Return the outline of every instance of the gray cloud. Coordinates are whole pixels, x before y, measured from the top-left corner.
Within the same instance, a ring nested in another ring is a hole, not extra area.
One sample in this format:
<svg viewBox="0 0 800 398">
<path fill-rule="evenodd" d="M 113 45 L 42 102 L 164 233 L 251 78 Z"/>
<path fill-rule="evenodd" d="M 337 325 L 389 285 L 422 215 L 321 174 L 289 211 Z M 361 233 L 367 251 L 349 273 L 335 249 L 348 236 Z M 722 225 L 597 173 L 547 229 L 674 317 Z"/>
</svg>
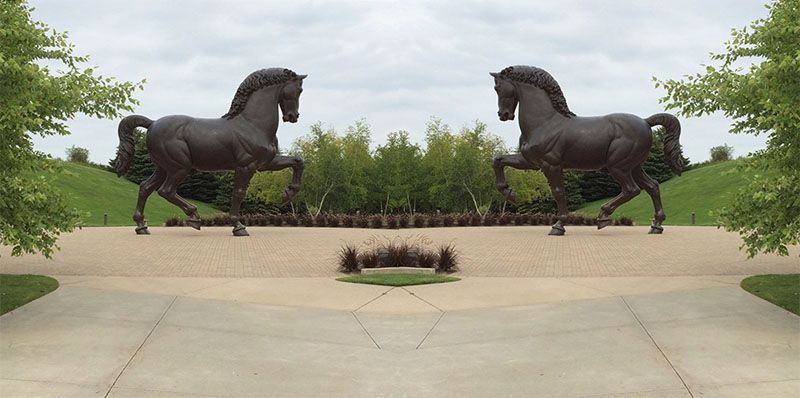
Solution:
<svg viewBox="0 0 800 398">
<path fill-rule="evenodd" d="M 295 125 L 282 124 L 278 134 L 284 147 L 308 131 L 308 125 L 320 120 L 341 130 L 362 116 L 373 126 L 374 139 L 379 145 L 389 131 L 408 130 L 416 141 L 423 141 L 425 122 L 434 114 L 456 128 L 480 118 L 513 147 L 520 132 L 515 124 L 496 121 L 496 100 L 488 73 L 512 64 L 530 64 L 546 68 L 561 84 L 572 110 L 581 115 L 627 112 L 645 116 L 664 110 L 657 100 L 664 93 L 654 88 L 650 77 L 675 78 L 700 70 L 699 64 L 707 61 L 708 52 L 721 50 L 731 28 L 743 26 L 767 13 L 762 4 L 749 0 L 727 1 L 580 1 L 576 0 L 493 2 L 457 1 L 408 1 L 399 2 L 321 1 L 208 3 L 192 1 L 33 1 L 36 16 L 57 29 L 68 31 L 79 52 L 91 54 L 91 65 L 99 65 L 102 73 L 127 80 L 148 79 L 145 90 L 137 94 L 142 104 L 136 112 L 154 118 L 174 113 L 216 118 L 225 112 L 238 83 L 254 69 L 282 65 L 310 75 L 301 103 L 301 122 Z M 79 117 L 71 122 L 72 136 L 37 139 L 37 148 L 61 157 L 68 145 L 89 147 L 93 161 L 104 162 L 113 156 L 117 145 L 116 122 Z M 694 161 L 706 160 L 709 148 L 727 141 L 741 155 L 763 146 L 764 138 L 727 134 L 729 122 L 719 115 L 704 118 L 683 120 L 685 153 Z"/>
</svg>

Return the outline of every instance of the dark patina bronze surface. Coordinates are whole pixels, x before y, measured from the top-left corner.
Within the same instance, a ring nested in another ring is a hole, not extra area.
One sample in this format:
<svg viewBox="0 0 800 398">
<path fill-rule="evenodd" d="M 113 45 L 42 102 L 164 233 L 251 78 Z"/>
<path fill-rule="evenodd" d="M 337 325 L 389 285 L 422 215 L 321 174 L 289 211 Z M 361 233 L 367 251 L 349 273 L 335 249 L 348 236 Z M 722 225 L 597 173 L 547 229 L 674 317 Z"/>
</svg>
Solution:
<svg viewBox="0 0 800 398">
<path fill-rule="evenodd" d="M 149 234 L 144 217 L 144 206 L 149 195 L 156 190 L 163 197 L 180 208 L 188 217 L 185 223 L 200 230 L 200 219 L 196 207 L 178 195 L 176 190 L 181 181 L 194 170 L 205 171 L 234 170 L 234 188 L 230 211 L 234 224 L 233 235 L 248 236 L 247 231 L 239 219 L 240 206 L 251 178 L 256 171 L 274 171 L 292 167 L 293 171 L 292 181 L 283 194 L 283 199 L 288 202 L 300 189 L 304 161 L 300 157 L 279 155 L 276 133 L 279 125 L 278 110 L 280 106 L 283 122 L 297 123 L 302 82 L 305 77 L 285 68 L 260 69 L 246 77 L 237 89 L 228 112 L 220 118 L 204 119 L 180 115 L 165 116 L 154 121 L 144 116 L 130 115 L 120 122 L 118 130 L 120 142 L 117 153 L 116 169 L 117 175 L 123 175 L 132 164 L 134 149 L 134 130 L 139 127 L 147 129 L 146 142 L 150 157 L 156 168 L 152 176 L 140 184 L 137 206 L 133 215 L 137 234 Z"/>
<path fill-rule="evenodd" d="M 564 235 L 567 212 L 567 203 L 562 172 L 566 169 L 591 170 L 606 170 L 621 187 L 621 193 L 603 205 L 597 219 L 598 230 L 611 224 L 610 215 L 621 205 L 635 197 L 643 189 L 651 196 L 655 210 L 654 219 L 649 233 L 659 234 L 663 231 L 662 223 L 666 218 L 660 197 L 659 184 L 643 171 L 642 165 L 648 157 L 652 142 L 652 127 L 659 125 L 666 129 L 663 135 L 665 160 L 673 172 L 680 175 L 683 166 L 680 142 L 680 123 L 674 115 L 660 112 L 644 119 L 631 114 L 616 113 L 603 116 L 587 117 L 576 116 L 569 108 L 559 85 L 549 73 L 535 66 L 510 66 L 497 73 L 489 73 L 494 78 L 499 107 L 498 115 L 501 121 L 514 120 L 517 106 L 520 126 L 519 153 L 502 155 L 495 158 L 493 163 L 497 189 L 512 203 L 516 197 L 505 179 L 504 166 L 520 169 L 539 169 L 545 174 L 558 207 L 559 219 L 552 227 L 550 235 Z"/>
</svg>

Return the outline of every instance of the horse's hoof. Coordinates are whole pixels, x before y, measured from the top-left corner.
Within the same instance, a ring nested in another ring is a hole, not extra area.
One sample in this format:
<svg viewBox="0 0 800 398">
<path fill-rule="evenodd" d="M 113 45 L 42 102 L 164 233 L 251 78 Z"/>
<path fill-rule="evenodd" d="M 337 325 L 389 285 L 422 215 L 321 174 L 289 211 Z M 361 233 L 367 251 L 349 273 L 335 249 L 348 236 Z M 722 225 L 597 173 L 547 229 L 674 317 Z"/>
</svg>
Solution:
<svg viewBox="0 0 800 398">
<path fill-rule="evenodd" d="M 565 233 L 565 228 L 562 226 L 554 226 L 556 225 L 552 226 L 551 230 L 548 235 L 555 236 L 563 236 Z"/>
<path fill-rule="evenodd" d="M 662 234 L 664 229 L 662 226 L 657 226 L 653 225 L 648 233 L 649 234 Z"/>
<path fill-rule="evenodd" d="M 233 235 L 236 236 L 249 236 L 249 234 L 246 229 L 245 227 L 238 227 L 233 229 Z"/>
<path fill-rule="evenodd" d="M 197 230 L 201 230 L 201 221 L 199 220 L 186 219 L 185 224 Z"/>
<path fill-rule="evenodd" d="M 150 234 L 147 226 L 143 226 L 141 227 L 137 227 L 135 230 L 137 235 L 148 235 Z"/>
<path fill-rule="evenodd" d="M 604 218 L 600 219 L 597 219 L 597 228 L 598 230 L 611 225 L 613 224 L 613 221 L 609 218 Z"/>
</svg>

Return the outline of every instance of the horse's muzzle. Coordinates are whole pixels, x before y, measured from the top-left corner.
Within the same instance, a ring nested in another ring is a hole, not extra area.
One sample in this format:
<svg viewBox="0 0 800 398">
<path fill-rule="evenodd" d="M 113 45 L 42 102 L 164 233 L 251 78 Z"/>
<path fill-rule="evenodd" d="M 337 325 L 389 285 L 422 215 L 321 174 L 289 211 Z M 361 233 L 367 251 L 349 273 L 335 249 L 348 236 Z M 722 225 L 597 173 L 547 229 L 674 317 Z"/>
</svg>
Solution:
<svg viewBox="0 0 800 398">
<path fill-rule="evenodd" d="M 283 121 L 286 122 L 295 123 L 298 121 L 299 115 L 300 114 L 288 114 L 283 116 Z"/>
<path fill-rule="evenodd" d="M 498 112 L 498 114 L 500 121 L 505 121 L 514 120 L 514 116 L 515 116 L 513 113 L 506 111 L 502 112 Z"/>
</svg>

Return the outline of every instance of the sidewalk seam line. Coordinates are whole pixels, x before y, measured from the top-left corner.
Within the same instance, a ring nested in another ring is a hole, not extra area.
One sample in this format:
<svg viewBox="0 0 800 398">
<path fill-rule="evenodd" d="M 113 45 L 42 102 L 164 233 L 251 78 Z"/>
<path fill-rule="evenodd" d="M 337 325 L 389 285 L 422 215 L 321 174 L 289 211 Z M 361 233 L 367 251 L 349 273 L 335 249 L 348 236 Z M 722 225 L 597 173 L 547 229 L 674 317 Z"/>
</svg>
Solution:
<svg viewBox="0 0 800 398">
<path fill-rule="evenodd" d="M 662 356 L 667 362 L 673 371 L 679 379 L 690 396 L 690 397 L 694 398 L 694 395 L 691 390 L 688 386 L 683 378 L 674 366 L 662 349 L 655 340 L 654 338 L 644 325 L 630 306 L 624 296 L 620 295 L 619 297 L 626 306 L 632 315 L 642 328 L 655 346 L 658 349 Z"/>
<path fill-rule="evenodd" d="M 367 335 L 379 350 L 381 350 L 381 348 L 379 345 L 360 320 L 354 310 L 351 313 L 355 319 Z"/>
<path fill-rule="evenodd" d="M 355 312 L 357 311 L 374 301 L 377 300 L 392 290 L 396 288 L 397 287 L 392 287 L 387 290 L 383 292 L 379 295 L 369 300 L 365 303 L 359 306 L 350 312 L 356 313 Z"/>
<path fill-rule="evenodd" d="M 420 297 L 415 293 L 410 291 L 404 287 L 400 287 L 401 289 L 405 291 L 410 295 L 414 297 L 431 306 L 441 312 L 445 312 L 445 311 L 428 301 Z"/>
<path fill-rule="evenodd" d="M 177 300 L 178 296 L 173 296 L 172 300 L 155 324 L 148 333 L 132 355 L 123 367 L 112 383 L 108 390 L 104 396 L 104 398 L 107 398 L 110 393 L 118 381 L 121 376 L 125 371 L 138 353 L 161 322 L 172 307 L 176 300 Z"/>
<path fill-rule="evenodd" d="M 431 333 L 438 325 L 438 324 L 441 320 L 445 314 L 444 310 L 431 328 L 426 334 L 414 350 L 418 350 L 423 344 L 427 339 Z"/>
</svg>

